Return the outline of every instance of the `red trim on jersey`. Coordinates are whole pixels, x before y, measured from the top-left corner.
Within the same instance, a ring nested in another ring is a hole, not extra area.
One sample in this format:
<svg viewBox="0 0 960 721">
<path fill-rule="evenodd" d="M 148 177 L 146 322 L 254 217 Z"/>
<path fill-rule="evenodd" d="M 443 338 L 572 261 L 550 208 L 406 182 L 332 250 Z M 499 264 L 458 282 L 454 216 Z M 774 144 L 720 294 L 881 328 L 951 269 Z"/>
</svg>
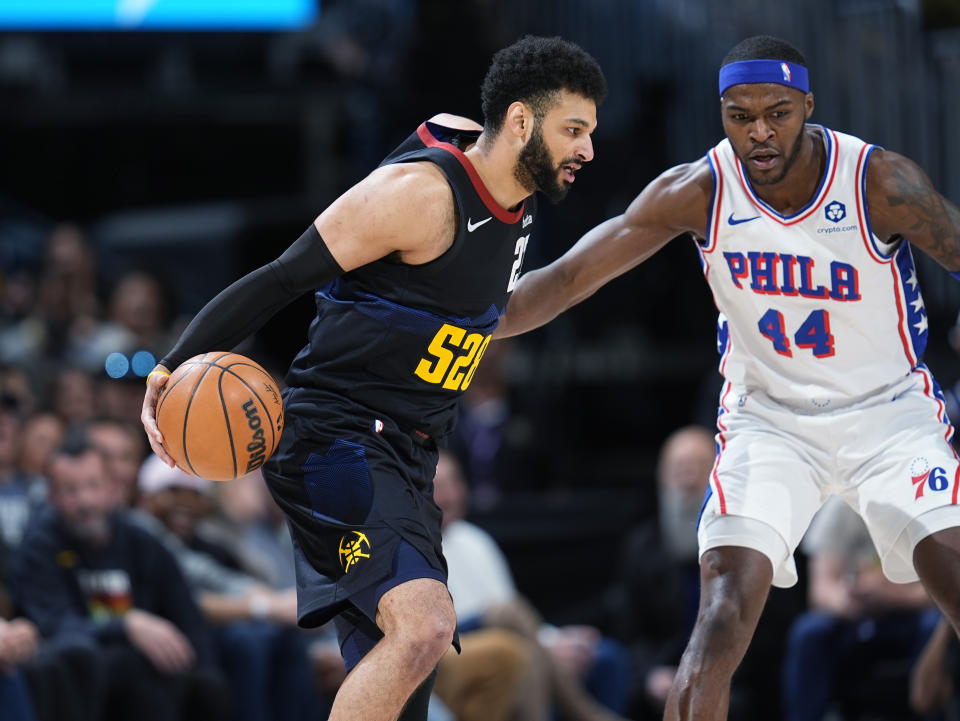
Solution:
<svg viewBox="0 0 960 721">
<path fill-rule="evenodd" d="M 958 456 L 958 465 L 957 470 L 955 474 L 954 484 L 952 496 L 952 504 L 957 506 L 958 500 L 958 490 L 960 490 L 960 456 Z M 956 452 L 954 452 L 956 457 Z"/>
<path fill-rule="evenodd" d="M 523 214 L 525 204 L 523 202 L 517 211 L 510 211 L 504 208 L 493 198 L 480 177 L 475 168 L 465 154 L 454 145 L 440 141 L 433 136 L 427 127 L 426 123 L 422 123 L 417 129 L 417 133 L 422 142 L 428 147 L 439 148 L 452 154 L 462 165 L 470 178 L 475 189 L 490 212 L 502 222 L 512 224 L 520 221 Z"/>
<path fill-rule="evenodd" d="M 913 371 L 920 373 L 924 380 L 924 394 L 929 398 L 934 401 L 937 407 L 937 419 L 947 427 L 944 436 L 949 445 L 953 432 L 953 428 L 946 413 L 946 405 L 933 392 L 933 385 L 932 374 L 924 366 L 919 366 Z"/>
<path fill-rule="evenodd" d="M 903 346 L 905 354 L 911 368 L 917 365 L 917 360 L 912 351 L 912 345 L 906 336 L 904 331 L 905 313 L 905 302 L 901 291 L 900 284 L 901 279 L 898 268 L 895 263 L 889 263 L 892 272 L 898 317 L 898 330 Z"/>
<path fill-rule="evenodd" d="M 721 458 L 726 444 L 723 432 L 727 429 L 723 426 L 722 420 L 723 416 L 728 412 L 724 401 L 732 388 L 732 383 L 727 381 L 723 392 L 720 399 L 720 405 L 724 412 L 718 416 L 717 423 L 719 432 L 718 436 L 720 440 L 720 449 L 715 460 L 712 472 L 712 476 L 720 507 L 721 514 L 727 514 L 725 496 L 717 473 Z"/>
<path fill-rule="evenodd" d="M 831 130 L 824 128 L 832 137 L 833 146 L 832 150 L 831 167 L 829 171 L 829 179 L 814 202 L 808 210 L 799 216 L 788 219 L 784 219 L 781 215 L 770 211 L 753 191 L 745 178 L 739 158 L 734 153 L 734 159 L 740 181 L 747 195 L 758 210 L 768 217 L 783 225 L 788 226 L 801 222 L 818 210 L 829 193 L 833 183 L 838 165 L 839 151 L 839 144 L 835 133 Z"/>
<path fill-rule="evenodd" d="M 715 204 L 708 241 L 708 247 L 702 250 L 705 253 L 712 253 L 717 246 L 717 242 L 721 220 L 721 210 L 723 194 L 723 175 L 715 146 L 709 153 L 713 158 L 712 166 L 713 174 L 716 178 L 715 193 Z"/>
<path fill-rule="evenodd" d="M 730 324 L 728 319 L 727 322 L 727 340 L 726 347 L 722 356 L 719 369 L 721 375 L 725 377 L 725 365 L 732 350 L 733 343 L 731 337 Z"/>
</svg>

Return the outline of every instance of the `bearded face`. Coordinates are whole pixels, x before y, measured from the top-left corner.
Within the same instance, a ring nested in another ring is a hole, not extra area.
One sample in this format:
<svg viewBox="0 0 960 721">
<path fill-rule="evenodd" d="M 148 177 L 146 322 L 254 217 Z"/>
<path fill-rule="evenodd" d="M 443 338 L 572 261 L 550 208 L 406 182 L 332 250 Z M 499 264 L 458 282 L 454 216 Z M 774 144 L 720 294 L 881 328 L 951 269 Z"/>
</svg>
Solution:
<svg viewBox="0 0 960 721">
<path fill-rule="evenodd" d="M 531 193 L 539 191 L 553 203 L 557 203 L 565 197 L 571 184 L 563 178 L 563 166 L 573 164 L 579 167 L 579 162 L 576 158 L 565 159 L 558 163 L 554 161 L 544 139 L 542 129 L 542 121 L 537 119 L 530 139 L 520 151 L 514 170 L 514 174 L 519 183 Z"/>
</svg>

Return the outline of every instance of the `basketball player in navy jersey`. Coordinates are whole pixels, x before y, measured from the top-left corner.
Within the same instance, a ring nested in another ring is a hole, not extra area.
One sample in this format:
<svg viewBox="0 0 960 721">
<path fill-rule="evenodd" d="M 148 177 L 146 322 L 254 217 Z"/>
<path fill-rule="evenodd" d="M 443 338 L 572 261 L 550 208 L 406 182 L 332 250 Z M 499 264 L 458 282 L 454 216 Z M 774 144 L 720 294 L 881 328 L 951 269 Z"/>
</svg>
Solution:
<svg viewBox="0 0 960 721">
<path fill-rule="evenodd" d="M 592 229 L 555 263 L 522 276 L 496 335 L 511 335 L 540 325 L 644 260 L 678 235 L 693 235 L 720 314 L 718 333 L 725 382 L 720 400 L 716 459 L 699 524 L 701 595 L 699 615 L 666 704 L 666 720 L 718 721 L 726 718 L 731 677 L 745 653 L 771 586 L 796 583 L 793 553 L 812 517 L 829 494 L 841 495 L 866 521 L 888 578 L 899 583 L 918 579 L 955 627 L 960 629 L 960 463 L 949 442 L 953 434 L 937 384 L 921 359 L 928 329 L 910 248 L 920 248 L 960 279 L 960 211 L 936 191 L 925 173 L 909 159 L 809 122 L 814 105 L 804 56 L 785 42 L 763 36 L 744 40 L 725 57 L 718 80 L 725 139 L 699 161 L 671 168 L 647 186 L 622 214 Z"/>
<path fill-rule="evenodd" d="M 591 135 L 606 87 L 599 65 L 580 48 L 557 38 L 527 37 L 496 54 L 482 86 L 484 127 L 464 118 L 441 114 L 426 122 L 365 179 L 342 195 L 275 261 L 242 278 L 208 302 L 150 376 L 141 416 L 154 452 L 172 466 L 155 421 L 155 404 L 170 371 L 195 354 L 230 348 L 303 292 L 316 289 L 317 315 L 309 330 L 309 342 L 290 367 L 284 396 L 286 425 L 278 450 L 263 468 L 271 492 L 291 523 L 295 545 L 300 624 L 311 628 L 334 618 L 349 673 L 334 702 L 330 719 L 367 721 L 424 718 L 436 663 L 455 638 L 455 620 L 440 543 L 440 513 L 431 496 L 438 447 L 453 428 L 459 395 L 467 389 L 518 278 L 536 210 L 535 190 L 558 202 L 574 181 L 576 172 L 593 157 Z"/>
</svg>

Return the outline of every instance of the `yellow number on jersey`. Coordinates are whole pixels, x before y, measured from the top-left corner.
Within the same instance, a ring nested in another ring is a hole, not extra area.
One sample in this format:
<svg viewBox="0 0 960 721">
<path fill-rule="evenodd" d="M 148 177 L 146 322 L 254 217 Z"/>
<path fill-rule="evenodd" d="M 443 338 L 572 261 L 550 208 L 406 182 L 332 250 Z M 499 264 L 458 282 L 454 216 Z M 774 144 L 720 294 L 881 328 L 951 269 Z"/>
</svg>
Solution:
<svg viewBox="0 0 960 721">
<path fill-rule="evenodd" d="M 471 382 L 477 366 L 492 336 L 484 336 L 478 333 L 467 334 L 465 330 L 449 324 L 444 324 L 428 345 L 428 354 L 433 358 L 421 358 L 414 372 L 420 379 L 433 384 L 442 384 L 443 388 L 450 390 L 466 390 Z"/>
</svg>

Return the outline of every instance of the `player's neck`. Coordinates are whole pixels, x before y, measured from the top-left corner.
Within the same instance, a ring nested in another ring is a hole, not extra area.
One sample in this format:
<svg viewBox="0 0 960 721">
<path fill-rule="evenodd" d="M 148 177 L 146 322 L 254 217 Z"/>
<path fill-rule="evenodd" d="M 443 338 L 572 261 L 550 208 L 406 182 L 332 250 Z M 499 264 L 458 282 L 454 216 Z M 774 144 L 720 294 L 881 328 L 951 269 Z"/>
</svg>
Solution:
<svg viewBox="0 0 960 721">
<path fill-rule="evenodd" d="M 783 180 L 773 185 L 754 185 L 754 190 L 762 200 L 783 215 L 790 215 L 799 211 L 812 201 L 822 180 L 826 161 L 826 150 L 819 131 L 807 125 L 804 131 L 801 149 L 797 158 Z"/>
<path fill-rule="evenodd" d="M 493 199 L 502 207 L 508 210 L 513 210 L 528 197 L 532 194 L 519 183 L 514 173 L 516 162 L 516 152 L 505 143 L 498 140 L 484 143 L 482 135 L 477 143 L 467 150 L 465 154 L 473 165 Z"/>
</svg>

